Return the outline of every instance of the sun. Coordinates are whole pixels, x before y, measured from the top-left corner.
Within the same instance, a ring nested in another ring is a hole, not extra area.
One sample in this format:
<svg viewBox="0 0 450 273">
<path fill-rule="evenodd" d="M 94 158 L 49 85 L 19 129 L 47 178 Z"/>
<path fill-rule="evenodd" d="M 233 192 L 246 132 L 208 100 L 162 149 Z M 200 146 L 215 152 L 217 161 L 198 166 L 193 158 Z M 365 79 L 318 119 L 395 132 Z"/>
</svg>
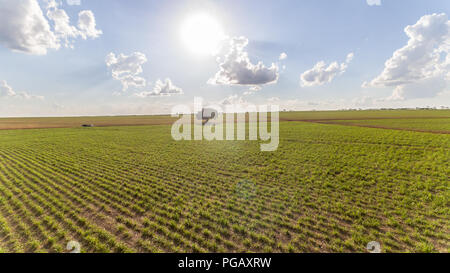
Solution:
<svg viewBox="0 0 450 273">
<path fill-rule="evenodd" d="M 221 25 L 212 17 L 207 14 L 203 13 L 199 13 L 190 16 L 184 21 L 181 27 L 181 38 L 185 46 L 192 52 L 196 54 L 203 55 L 209 55 L 213 54 L 218 50 L 220 43 L 225 37 Z"/>
</svg>

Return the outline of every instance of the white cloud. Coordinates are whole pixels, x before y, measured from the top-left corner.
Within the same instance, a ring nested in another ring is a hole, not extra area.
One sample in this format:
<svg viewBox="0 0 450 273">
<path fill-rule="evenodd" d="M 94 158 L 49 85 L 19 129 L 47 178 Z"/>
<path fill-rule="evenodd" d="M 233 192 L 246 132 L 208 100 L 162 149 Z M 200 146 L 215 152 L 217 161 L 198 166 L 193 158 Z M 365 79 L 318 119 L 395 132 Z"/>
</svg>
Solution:
<svg viewBox="0 0 450 273">
<path fill-rule="evenodd" d="M 45 97 L 39 96 L 31 95 L 25 92 L 18 92 L 14 91 L 12 87 L 8 85 L 8 84 L 5 80 L 1 80 L 3 81 L 0 81 L 0 98 L 10 97 L 11 98 L 33 99 L 41 99 L 41 100 Z"/>
<path fill-rule="evenodd" d="M 81 5 L 81 0 L 66 0 L 66 3 L 69 5 Z"/>
<path fill-rule="evenodd" d="M 280 100 L 280 98 L 278 97 L 270 97 L 272 98 L 268 98 L 267 100 L 269 103 L 273 103 L 281 101 Z"/>
<path fill-rule="evenodd" d="M 260 86 L 256 85 L 255 86 L 251 86 L 249 89 L 249 91 L 254 92 L 260 91 L 262 88 Z"/>
<path fill-rule="evenodd" d="M 6 81 L 2 80 L 1 82 L 0 80 L 0 97 L 12 97 L 16 95 L 16 92 L 8 85 Z"/>
<path fill-rule="evenodd" d="M 59 50 L 62 40 L 65 47 L 73 47 L 72 40 L 80 36 L 84 39 L 88 37 L 95 38 L 102 34 L 101 30 L 96 29 L 95 19 L 92 11 L 83 11 L 79 13 L 78 29 L 74 26 L 70 25 L 70 18 L 64 10 L 59 8 L 61 3 L 54 0 L 47 0 L 43 1 L 46 12 L 47 19 L 37 0 L 0 0 L 0 44 L 14 51 L 38 55 L 45 55 L 49 49 Z M 53 22 L 52 26 L 49 22 L 49 20 Z"/>
<path fill-rule="evenodd" d="M 146 80 L 138 75 L 143 72 L 142 65 L 148 61 L 145 54 L 139 52 L 135 52 L 128 56 L 120 53 L 117 57 L 114 53 L 109 53 L 106 57 L 106 65 L 111 68 L 111 72 L 114 79 L 121 81 L 123 87 L 123 91 L 126 91 L 130 86 L 139 87 L 144 87 L 146 84 Z"/>
<path fill-rule="evenodd" d="M 129 55 L 120 54 L 116 56 L 113 52 L 107 55 L 105 60 L 107 67 L 110 67 L 112 76 L 115 79 L 121 81 L 123 87 L 122 91 L 126 91 L 131 86 L 138 88 L 144 88 L 147 84 L 146 79 L 140 76 L 143 71 L 142 65 L 148 61 L 144 53 L 139 52 L 135 52 Z M 141 98 L 155 96 L 167 96 L 183 94 L 182 89 L 174 85 L 170 79 L 166 77 L 165 81 L 157 80 L 152 91 L 143 91 L 133 95 Z M 119 95 L 118 93 L 113 95 Z"/>
<path fill-rule="evenodd" d="M 346 61 L 340 64 L 336 62 L 331 63 L 327 66 L 325 62 L 321 61 L 315 64 L 313 68 L 304 72 L 300 77 L 302 86 L 315 86 L 322 85 L 326 83 L 331 82 L 335 77 L 335 76 L 343 74 L 347 68 L 348 65 L 352 60 L 354 56 L 354 53 L 349 53 L 346 58 Z"/>
<path fill-rule="evenodd" d="M 249 102 L 244 99 L 243 96 L 240 96 L 236 94 L 232 95 L 230 95 L 227 97 L 219 101 L 217 104 L 219 106 L 226 112 L 232 112 L 237 113 L 242 112 L 246 112 L 246 108 L 249 104 Z"/>
<path fill-rule="evenodd" d="M 352 52 L 350 53 L 346 56 L 346 61 L 345 61 L 347 64 L 351 62 L 352 61 L 354 57 L 354 53 Z"/>
<path fill-rule="evenodd" d="M 369 107 L 374 105 L 378 100 L 369 96 L 363 96 L 361 97 L 356 97 L 351 100 L 353 106 L 356 107 Z"/>
<path fill-rule="evenodd" d="M 227 97 L 220 101 L 219 105 L 232 105 L 241 104 L 245 104 L 246 102 L 242 97 L 237 95 L 238 94 L 234 94 Z"/>
<path fill-rule="evenodd" d="M 0 0 L 0 43 L 4 46 L 14 51 L 22 52 L 39 55 L 45 55 L 48 49 L 59 49 L 60 45 L 56 36 L 51 30 L 49 24 L 36 0 L 17 0 L 13 1 L 9 0 Z"/>
<path fill-rule="evenodd" d="M 409 39 L 405 46 L 395 51 L 392 57 L 385 62 L 384 70 L 375 78 L 372 81 L 363 83 L 363 87 L 395 87 L 390 100 L 399 100 L 411 98 L 428 97 L 432 97 L 449 87 L 450 79 L 450 21 L 445 13 L 437 14 L 426 15 L 422 17 L 413 25 L 407 26 L 404 30 Z"/>
<path fill-rule="evenodd" d="M 279 58 L 280 62 L 281 60 L 285 60 L 287 58 L 287 54 L 284 52 L 280 54 Z"/>
<path fill-rule="evenodd" d="M 380 6 L 381 4 L 381 0 L 366 0 L 367 4 L 370 6 L 375 6 L 373 5 Z"/>
<path fill-rule="evenodd" d="M 270 67 L 266 67 L 262 62 L 258 62 L 256 65 L 251 63 L 247 53 L 244 49 L 248 43 L 248 38 L 242 37 L 236 37 L 229 39 L 229 49 L 223 58 L 218 58 L 220 68 L 213 78 L 209 79 L 208 84 L 239 85 L 260 85 L 274 83 L 278 81 L 278 68 L 273 62 Z"/>
<path fill-rule="evenodd" d="M 262 87 L 258 85 L 253 85 L 255 86 L 250 86 L 248 90 L 243 92 L 243 95 L 246 96 L 252 95 L 261 90 L 262 88 Z"/>
<path fill-rule="evenodd" d="M 44 8 L 48 10 L 48 9 L 57 8 L 61 5 L 61 2 L 57 2 L 57 0 L 43 0 L 44 5 L 45 4 Z"/>
<path fill-rule="evenodd" d="M 102 31 L 97 29 L 96 28 L 96 23 L 94 15 L 92 11 L 88 10 L 83 10 L 78 14 L 79 18 L 78 23 L 78 27 L 80 30 L 80 34 L 83 39 L 92 38 L 94 39 L 99 37 L 102 33 Z"/>
<path fill-rule="evenodd" d="M 404 94 L 404 88 L 403 86 L 399 86 L 394 89 L 392 95 L 386 98 L 387 101 L 394 101 L 403 100 L 405 99 Z"/>
<path fill-rule="evenodd" d="M 56 5 L 55 7 L 47 10 L 47 17 L 54 22 L 54 32 L 58 39 L 64 39 L 66 47 L 72 47 L 72 42 L 68 39 L 72 38 L 76 38 L 79 34 L 79 30 L 75 27 L 70 25 L 70 19 L 66 12 L 62 9 L 58 9 Z"/>
<path fill-rule="evenodd" d="M 54 31 L 57 36 L 66 40 L 66 47 L 69 43 L 68 38 L 75 38 L 79 36 L 83 39 L 91 38 L 93 39 L 97 38 L 102 34 L 101 30 L 96 29 L 96 24 L 95 17 L 92 11 L 88 10 L 84 10 L 78 13 L 78 28 L 70 25 L 70 19 L 66 12 L 62 9 L 59 9 L 60 4 L 56 3 L 55 0 L 49 0 L 47 8 L 47 17 L 54 21 Z"/>
<path fill-rule="evenodd" d="M 153 91 L 145 91 L 138 93 L 135 94 L 135 96 L 143 98 L 145 97 L 158 96 L 167 96 L 183 94 L 183 93 L 182 89 L 174 85 L 170 79 L 166 78 L 164 82 L 159 79 L 157 80 L 153 89 Z"/>
</svg>

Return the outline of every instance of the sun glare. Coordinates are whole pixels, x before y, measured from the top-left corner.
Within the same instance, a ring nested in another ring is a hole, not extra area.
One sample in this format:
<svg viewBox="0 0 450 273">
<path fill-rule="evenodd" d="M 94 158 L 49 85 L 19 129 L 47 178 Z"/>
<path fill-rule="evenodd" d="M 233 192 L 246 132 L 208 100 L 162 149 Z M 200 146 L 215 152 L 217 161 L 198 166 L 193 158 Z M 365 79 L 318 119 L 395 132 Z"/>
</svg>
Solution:
<svg viewBox="0 0 450 273">
<path fill-rule="evenodd" d="M 219 23 L 215 19 L 210 16 L 206 14 L 200 13 L 201 14 L 196 14 L 189 17 L 183 22 L 181 29 L 181 37 L 184 44 L 192 53 L 203 55 L 214 54 L 218 49 L 220 41 L 224 38 L 224 34 L 222 29 Z"/>
</svg>

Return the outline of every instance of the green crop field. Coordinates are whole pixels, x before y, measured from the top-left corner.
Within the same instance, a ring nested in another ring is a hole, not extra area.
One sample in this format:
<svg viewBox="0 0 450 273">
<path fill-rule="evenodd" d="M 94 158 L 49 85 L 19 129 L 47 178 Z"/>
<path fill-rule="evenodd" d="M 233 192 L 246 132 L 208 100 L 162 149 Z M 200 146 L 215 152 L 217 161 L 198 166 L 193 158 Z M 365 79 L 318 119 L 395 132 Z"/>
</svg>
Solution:
<svg viewBox="0 0 450 273">
<path fill-rule="evenodd" d="M 174 141 L 171 136 L 171 117 L 124 117 L 16 119 L 1 119 L 4 128 L 74 127 L 0 131 L 0 252 L 66 252 L 66 243 L 74 239 L 80 243 L 83 252 L 365 252 L 368 241 L 380 241 L 382 252 L 446 252 L 450 250 L 449 214 L 450 148 L 450 110 L 422 111 L 366 111 L 292 112 L 280 113 L 280 144 L 275 152 L 260 152 L 260 141 Z M 107 125 L 142 125 L 79 128 L 79 122 L 97 122 Z M 364 128 L 376 125 L 381 128 Z"/>
<path fill-rule="evenodd" d="M 380 119 L 358 120 L 336 120 L 324 121 L 327 123 L 358 126 L 378 128 L 393 129 L 406 130 L 417 131 L 430 132 L 443 133 L 450 134 L 450 118 L 430 118 L 404 119 L 398 118 L 400 119 Z"/>
</svg>

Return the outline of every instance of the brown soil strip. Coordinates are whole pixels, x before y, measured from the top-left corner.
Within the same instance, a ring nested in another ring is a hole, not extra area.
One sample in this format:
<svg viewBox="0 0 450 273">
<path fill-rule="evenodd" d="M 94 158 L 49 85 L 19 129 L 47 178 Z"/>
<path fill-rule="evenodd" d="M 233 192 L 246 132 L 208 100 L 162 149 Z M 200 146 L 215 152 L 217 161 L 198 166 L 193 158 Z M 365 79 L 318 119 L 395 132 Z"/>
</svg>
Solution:
<svg viewBox="0 0 450 273">
<path fill-rule="evenodd" d="M 33 129 L 46 129 L 67 128 L 82 128 L 81 125 L 72 124 L 56 125 L 49 125 L 29 124 L 31 125 L 10 126 L 3 126 L 3 128 L 0 124 L 0 130 L 12 130 Z M 124 126 L 139 126 L 160 125 L 169 125 L 173 124 L 173 121 L 162 121 L 160 122 L 136 123 L 113 123 L 95 124 L 95 126 L 90 128 L 100 127 Z"/>
</svg>

